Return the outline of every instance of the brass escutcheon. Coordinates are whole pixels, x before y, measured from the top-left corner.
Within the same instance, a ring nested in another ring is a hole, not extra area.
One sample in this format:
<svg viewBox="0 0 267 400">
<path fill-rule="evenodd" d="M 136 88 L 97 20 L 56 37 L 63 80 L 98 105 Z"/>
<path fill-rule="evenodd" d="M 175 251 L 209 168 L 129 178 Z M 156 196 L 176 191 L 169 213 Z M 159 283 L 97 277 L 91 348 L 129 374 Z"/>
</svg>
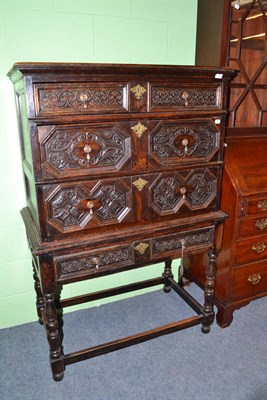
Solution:
<svg viewBox="0 0 267 400">
<path fill-rule="evenodd" d="M 261 230 L 264 230 L 267 226 L 267 218 L 265 219 L 260 219 L 255 222 L 255 226 Z"/>
<path fill-rule="evenodd" d="M 263 242 L 257 242 L 259 243 L 254 243 L 252 247 L 252 251 L 253 250 L 257 253 L 259 254 L 263 252 L 266 248 L 266 244 Z"/>
<path fill-rule="evenodd" d="M 147 129 L 148 128 L 144 126 L 144 125 L 139 122 L 139 123 L 135 125 L 131 128 L 137 136 L 139 138 L 141 138 L 143 134 Z"/>
<path fill-rule="evenodd" d="M 136 99 L 139 100 L 141 99 L 143 95 L 147 90 L 142 86 L 139 84 L 129 90 L 134 93 Z"/>
<path fill-rule="evenodd" d="M 267 200 L 261 200 L 263 201 L 259 201 L 258 205 L 257 203 L 257 208 L 258 208 L 262 211 L 266 211 L 267 209 Z"/>
<path fill-rule="evenodd" d="M 248 279 L 247 279 L 250 283 L 254 285 L 260 282 L 261 278 L 261 274 L 259 273 L 256 273 L 249 275 Z"/>
<path fill-rule="evenodd" d="M 133 182 L 133 185 L 140 191 L 142 191 L 144 187 L 148 182 L 140 177 L 139 179 Z"/>
<path fill-rule="evenodd" d="M 149 244 L 141 242 L 140 244 L 135 247 L 135 251 L 136 250 L 142 255 L 144 254 L 146 250 L 149 246 Z"/>
</svg>

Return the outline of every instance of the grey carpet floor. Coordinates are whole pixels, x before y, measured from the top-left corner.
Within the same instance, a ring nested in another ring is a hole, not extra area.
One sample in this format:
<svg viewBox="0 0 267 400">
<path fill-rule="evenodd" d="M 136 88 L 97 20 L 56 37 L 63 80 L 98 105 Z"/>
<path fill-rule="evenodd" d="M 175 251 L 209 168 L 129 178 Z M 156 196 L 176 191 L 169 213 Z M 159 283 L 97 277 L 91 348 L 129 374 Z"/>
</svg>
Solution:
<svg viewBox="0 0 267 400">
<path fill-rule="evenodd" d="M 0 352 L 1 359 L 0 370 L 1 400 L 35 400 L 39 399 L 60 400 L 164 400 L 168 399 L 205 400 L 267 400 L 267 298 L 262 298 L 235 312 L 233 324 L 224 330 L 214 323 L 208 335 L 202 335 L 200 325 L 86 361 L 67 366 L 63 381 L 57 383 L 52 380 L 48 358 L 48 349 L 44 329 L 37 322 L 0 330 Z M 165 294 L 160 290 L 98 307 L 66 314 L 64 318 L 64 348 L 67 353 L 127 335 L 135 333 L 193 315 L 191 309 L 174 293 Z M 195 285 L 191 285 L 190 291 L 200 300 L 203 294 Z"/>
</svg>

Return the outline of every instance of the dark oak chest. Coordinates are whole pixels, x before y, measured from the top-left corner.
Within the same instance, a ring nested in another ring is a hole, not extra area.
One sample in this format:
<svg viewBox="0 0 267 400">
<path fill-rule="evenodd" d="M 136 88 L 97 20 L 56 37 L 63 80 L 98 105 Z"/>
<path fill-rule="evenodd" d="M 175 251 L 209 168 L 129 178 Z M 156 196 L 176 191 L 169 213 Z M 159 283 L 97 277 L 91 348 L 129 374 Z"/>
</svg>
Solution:
<svg viewBox="0 0 267 400">
<path fill-rule="evenodd" d="M 46 325 L 53 376 L 55 380 L 63 379 L 65 365 L 201 323 L 203 332 L 208 332 L 214 318 L 213 303 L 216 253 L 220 248 L 221 228 L 225 215 L 220 209 L 220 196 L 223 159 L 227 87 L 235 71 L 228 69 L 138 65 L 64 64 L 15 64 L 9 75 L 14 84 L 18 112 L 23 166 L 28 205 L 22 212 L 32 253 L 39 320 Z M 63 354 L 61 333 L 56 310 L 64 307 L 160 284 L 167 293 L 172 288 L 195 310 L 195 316 L 136 335 L 69 354 Z M 165 269 L 161 277 L 59 301 L 58 290 L 61 285 L 153 264 L 165 260 Z M 205 274 L 204 306 L 197 303 L 183 287 L 183 272 L 181 267 L 178 282 L 174 280 L 171 268 L 171 260 L 210 251 Z"/>
</svg>

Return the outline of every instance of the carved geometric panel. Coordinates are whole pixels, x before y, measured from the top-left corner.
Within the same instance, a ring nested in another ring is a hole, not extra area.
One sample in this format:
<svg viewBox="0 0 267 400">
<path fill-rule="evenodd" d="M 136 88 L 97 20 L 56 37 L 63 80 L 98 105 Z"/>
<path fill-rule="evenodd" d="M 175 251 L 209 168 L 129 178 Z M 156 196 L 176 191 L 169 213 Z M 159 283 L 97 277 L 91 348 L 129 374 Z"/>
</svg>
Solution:
<svg viewBox="0 0 267 400">
<path fill-rule="evenodd" d="M 89 229 L 119 223 L 124 220 L 128 215 L 131 219 L 132 203 L 132 198 L 129 186 L 123 179 L 119 179 L 115 182 L 110 180 L 93 182 L 81 184 L 66 185 L 62 184 L 53 189 L 46 198 L 45 202 L 48 214 L 48 224 L 61 232 L 67 232 L 80 230 L 85 228 Z"/>
<path fill-rule="evenodd" d="M 171 164 L 191 162 L 196 160 L 203 161 L 209 161 L 219 148 L 219 131 L 211 121 L 203 121 L 173 122 L 159 123 L 151 134 L 150 147 L 151 145 L 151 156 L 156 160 L 158 164 L 167 165 Z"/>
<path fill-rule="evenodd" d="M 51 175 L 57 177 L 73 175 L 84 175 L 95 172 L 99 173 L 103 171 L 115 171 L 120 170 L 131 155 L 130 140 L 129 135 L 121 124 L 116 123 L 114 124 L 91 126 L 68 126 L 39 127 L 39 135 L 44 137 L 41 140 L 42 156 L 43 160 L 41 168 Z"/>
<path fill-rule="evenodd" d="M 174 173 L 170 175 L 168 174 L 160 174 L 153 184 L 150 190 L 150 205 L 158 215 L 165 215 L 177 213 L 182 206 L 186 206 L 191 211 L 202 209 L 206 207 L 216 198 L 217 178 L 209 168 L 202 169 L 188 170 Z"/>
</svg>

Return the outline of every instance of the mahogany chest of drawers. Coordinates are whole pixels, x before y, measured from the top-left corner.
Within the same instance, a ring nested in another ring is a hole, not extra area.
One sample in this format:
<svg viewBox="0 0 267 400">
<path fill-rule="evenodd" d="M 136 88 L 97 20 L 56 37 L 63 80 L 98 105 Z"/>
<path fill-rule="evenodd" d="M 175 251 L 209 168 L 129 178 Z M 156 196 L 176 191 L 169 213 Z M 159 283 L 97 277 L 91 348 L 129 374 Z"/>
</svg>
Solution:
<svg viewBox="0 0 267 400">
<path fill-rule="evenodd" d="M 220 209 L 220 199 L 227 89 L 229 81 L 236 72 L 228 69 L 140 65 L 17 63 L 9 73 L 15 88 L 27 202 L 27 206 L 22 213 L 32 254 L 39 321 L 46 325 L 52 371 L 54 380 L 62 380 L 66 365 L 201 323 L 203 332 L 208 332 L 214 318 L 213 305 L 216 253 L 220 246 L 222 222 L 226 215 Z M 191 307 L 197 314 L 186 319 L 126 338 L 69 354 L 63 354 L 61 328 L 56 311 L 64 307 L 161 284 L 167 293 L 172 287 Z M 64 284 L 93 278 L 155 263 L 165 260 L 165 269 L 161 277 L 60 301 L 58 289 Z M 209 251 L 209 260 L 205 269 L 204 306 L 199 305 L 182 286 L 182 269 L 177 283 L 174 279 L 170 265 L 173 259 Z"/>
<path fill-rule="evenodd" d="M 217 260 L 217 281 L 215 291 L 215 302 L 218 308 L 218 312 L 216 316 L 218 324 L 224 328 L 232 322 L 234 310 L 246 305 L 252 300 L 267 295 L 267 137 L 241 138 L 234 137 L 229 139 L 225 154 L 225 166 L 223 175 L 221 208 L 230 215 L 225 223 L 222 247 Z M 189 260 L 189 274 L 193 280 L 203 286 L 205 281 L 204 274 L 200 273 L 194 266 L 195 262 L 205 263 L 205 256 L 199 255 Z"/>
</svg>

